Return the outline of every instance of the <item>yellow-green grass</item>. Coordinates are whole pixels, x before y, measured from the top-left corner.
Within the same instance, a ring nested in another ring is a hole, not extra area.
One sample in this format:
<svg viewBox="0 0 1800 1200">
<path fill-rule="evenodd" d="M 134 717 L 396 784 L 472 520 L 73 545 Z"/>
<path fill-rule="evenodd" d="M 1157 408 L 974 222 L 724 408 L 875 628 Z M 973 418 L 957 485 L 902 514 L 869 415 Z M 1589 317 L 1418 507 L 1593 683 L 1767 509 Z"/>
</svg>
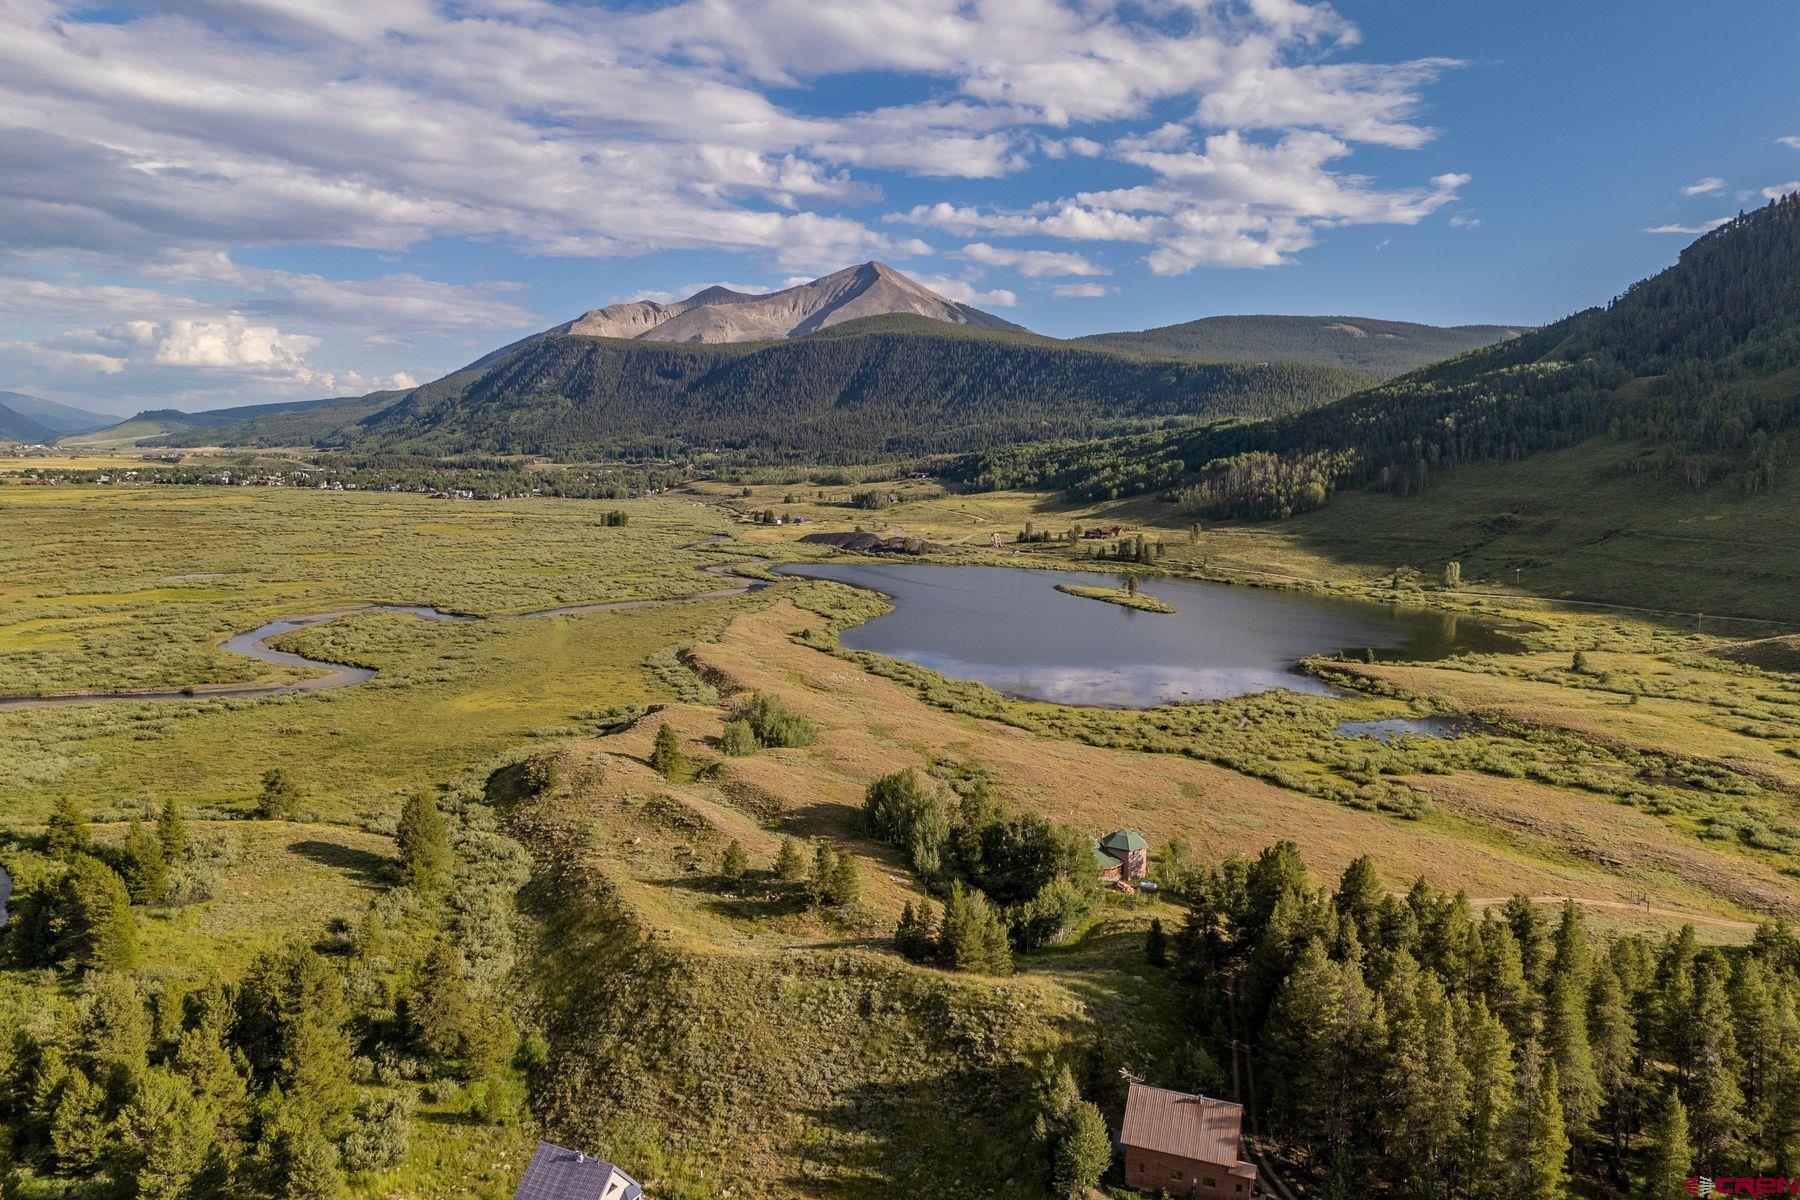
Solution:
<svg viewBox="0 0 1800 1200">
<path fill-rule="evenodd" d="M 331 691 L 257 700 L 114 702 L 0 712 L 0 809 L 10 823 L 40 820 L 57 797 L 70 795 L 100 813 L 149 812 L 170 795 L 192 805 L 242 810 L 255 796 L 262 773 L 275 767 L 287 768 L 305 792 L 304 811 L 327 820 L 374 819 L 397 810 L 397 797 L 415 787 L 447 782 L 467 767 L 541 733 L 577 733 L 586 713 L 674 698 L 675 692 L 645 660 L 686 642 L 746 601 L 740 598 L 489 623 L 442 623 L 386 612 L 360 613 L 283 641 L 310 655 L 371 665 L 380 672 L 371 682 Z"/>
<path fill-rule="evenodd" d="M 219 865 L 208 872 L 211 898 L 192 903 L 139 908 L 139 957 L 147 972 L 195 981 L 208 972 L 231 979 L 258 953 L 296 938 L 310 941 L 322 936 L 334 921 L 352 921 L 374 897 L 389 885 L 394 852 L 391 839 L 355 828 L 302 821 L 233 820 L 188 820 L 189 838 L 206 846 Z M 115 846 L 124 836 L 126 825 L 102 822 L 93 826 L 95 841 Z"/>
<path fill-rule="evenodd" d="M 495 614 L 601 601 L 690 595 L 718 587 L 695 569 L 708 559 L 676 547 L 718 527 L 716 517 L 690 499 L 595 503 L 541 499 L 490 502 L 444 501 L 416 495 L 279 489 L 0 487 L 0 694 L 167 686 L 293 677 L 296 672 L 224 652 L 218 642 L 276 618 L 376 603 L 429 605 L 450 611 Z M 604 509 L 625 509 L 632 519 L 627 527 L 602 527 Z"/>
<path fill-rule="evenodd" d="M 1639 652 L 1584 650 L 1585 671 L 1573 672 L 1571 653 L 1549 652 L 1487 657 L 1444 664 L 1344 664 L 1342 671 L 1362 678 L 1382 681 L 1460 711 L 1481 713 L 1521 724 L 1567 729 L 1590 741 L 1679 754 L 1684 758 L 1713 763 L 1786 791 L 1800 791 L 1800 760 L 1791 753 L 1800 742 L 1800 683 L 1744 671 L 1701 655 L 1658 655 Z"/>
<path fill-rule="evenodd" d="M 1176 612 L 1175 606 L 1146 593 L 1137 592 L 1124 588 L 1109 588 L 1064 584 L 1056 584 L 1055 590 L 1071 595 L 1153 613 L 1168 614 Z"/>
<path fill-rule="evenodd" d="M 808 804 L 792 819 L 803 833 L 846 831 L 864 785 L 879 774 L 922 762 L 944 761 L 992 769 L 1022 806 L 1099 834 L 1121 825 L 1137 829 L 1157 844 L 1179 837 L 1202 859 L 1254 853 L 1275 840 L 1293 838 L 1316 871 L 1332 875 L 1359 854 L 1371 854 L 1398 888 L 1423 875 L 1432 885 L 1481 897 L 1572 895 L 1612 904 L 1650 895 L 1659 909 L 1752 922 L 1760 912 L 1795 910 L 1800 887 L 1770 862 L 1730 842 L 1701 841 L 1671 823 L 1586 792 L 1544 784 L 1531 794 L 1547 818 L 1540 826 L 1519 828 L 1510 820 L 1440 804 L 1416 821 L 1364 811 L 1282 788 L 1179 753 L 1140 753 L 1034 733 L 929 705 L 913 688 L 869 675 L 854 664 L 792 641 L 790 633 L 818 619 L 782 604 L 735 619 L 718 642 L 697 646 L 694 658 L 725 685 L 771 691 L 821 725 L 820 743 L 796 761 L 773 754 L 723 760 L 718 769 L 729 787 L 768 798 L 805 796 Z M 1463 769 L 1414 779 L 1428 792 L 1442 783 L 1484 795 L 1516 784 Z M 1634 849 L 1609 860 L 1587 852 L 1621 824 L 1632 828 Z M 1367 743 L 1348 752 L 1375 755 L 1379 748 Z M 1143 714 L 1110 714 L 1123 722 L 1146 719 Z M 805 762 L 805 775 L 795 776 L 789 761 Z M 1401 749 L 1396 770 L 1411 761 Z"/>
<path fill-rule="evenodd" d="M 541 880 L 530 892 L 546 938 L 531 973 L 550 1026 L 555 1084 L 543 1098 L 550 1134 L 630 1163 L 654 1195 L 676 1198 L 747 1197 L 927 1195 L 952 1190 L 999 1196 L 1039 1195 L 1041 1163 L 1030 1133 L 1036 1078 L 1055 1058 L 1095 1041 L 1163 1079 L 1183 1035 L 1180 985 L 1143 964 L 1143 931 L 1152 914 L 1175 919 L 1165 906 L 1111 907 L 1080 942 L 1035 960 L 1013 978 L 961 976 L 905 963 L 889 941 L 901 903 L 924 898 L 890 849 L 858 836 L 823 802 L 844 784 L 826 755 L 808 750 L 761 751 L 750 759 L 717 760 L 709 745 L 721 726 L 719 710 L 680 705 L 621 733 L 547 754 L 527 785 L 519 778 L 496 790 L 510 824 L 539 857 Z M 809 910 L 799 885 L 775 882 L 767 874 L 782 835 L 826 839 L 861 862 L 864 890 L 854 913 L 827 916 Z M 673 784 L 645 766 L 655 728 L 666 721 L 707 769 Z M 719 857 L 732 839 L 748 849 L 753 877 L 730 887 L 715 875 Z M 757 785 L 772 770 L 796 786 L 775 796 Z"/>
<path fill-rule="evenodd" d="M 104 451 L 84 452 L 57 452 L 42 454 L 0 454 L 0 476 L 17 473 L 68 470 L 144 469 L 166 460 L 160 456 L 147 453 L 124 453 Z"/>
<path fill-rule="evenodd" d="M 1650 608 L 1800 622 L 1800 538 L 1790 517 L 1800 500 L 1800 482 L 1792 477 L 1754 496 L 1719 487 L 1701 493 L 1670 481 L 1664 472 L 1635 470 L 1639 453 L 1634 447 L 1595 443 L 1514 463 L 1457 469 L 1422 494 L 1405 498 L 1366 493 L 1339 494 L 1324 510 L 1288 522 L 1285 530 L 1302 548 L 1377 570 L 1408 564 L 1434 576 L 1450 560 L 1460 561 L 1464 580 L 1528 588 L 1539 594 Z"/>
</svg>

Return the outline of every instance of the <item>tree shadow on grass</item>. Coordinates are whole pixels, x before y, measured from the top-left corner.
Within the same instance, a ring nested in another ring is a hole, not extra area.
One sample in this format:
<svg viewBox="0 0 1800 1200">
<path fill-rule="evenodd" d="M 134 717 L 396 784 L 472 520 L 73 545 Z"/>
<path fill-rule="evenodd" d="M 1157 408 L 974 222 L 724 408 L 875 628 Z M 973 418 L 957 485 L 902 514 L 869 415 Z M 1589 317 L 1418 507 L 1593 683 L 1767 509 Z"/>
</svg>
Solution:
<svg viewBox="0 0 1800 1200">
<path fill-rule="evenodd" d="M 377 884 L 386 882 L 393 866 L 392 858 L 367 850 L 318 839 L 307 839 L 292 843 L 286 848 L 291 852 L 312 861 L 350 875 L 362 882 Z"/>
<path fill-rule="evenodd" d="M 782 881 L 761 873 L 732 881 L 718 874 L 701 872 L 655 882 L 657 886 L 696 893 L 704 897 L 701 904 L 718 915 L 747 920 L 798 914 L 805 911 L 810 903 L 807 885 L 801 881 Z"/>
<path fill-rule="evenodd" d="M 1034 1070 L 1022 1061 L 943 1070 L 902 1082 L 872 1080 L 840 1092 L 825 1102 L 801 1107 L 815 1136 L 790 1153 L 797 1169 L 786 1180 L 795 1191 L 832 1200 L 849 1200 L 879 1193 L 900 1196 L 965 1195 L 1038 1198 L 1044 1194 L 1045 1163 L 1031 1130 L 1037 1084 Z"/>
</svg>

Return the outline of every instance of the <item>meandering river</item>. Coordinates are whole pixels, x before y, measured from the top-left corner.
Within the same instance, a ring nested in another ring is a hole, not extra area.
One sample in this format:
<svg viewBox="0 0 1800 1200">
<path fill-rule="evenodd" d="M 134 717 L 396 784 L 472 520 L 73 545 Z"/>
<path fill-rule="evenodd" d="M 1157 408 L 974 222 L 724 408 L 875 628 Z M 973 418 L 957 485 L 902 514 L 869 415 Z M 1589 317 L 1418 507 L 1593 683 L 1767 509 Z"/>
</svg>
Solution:
<svg viewBox="0 0 1800 1200">
<path fill-rule="evenodd" d="M 747 579 L 733 586 L 682 597 L 588 603 L 487 617 L 446 612 L 427 606 L 373 604 L 325 613 L 288 616 L 225 639 L 223 649 L 263 662 L 317 670 L 320 674 L 289 683 L 271 684 L 243 683 L 201 684 L 193 686 L 82 692 L 48 696 L 0 696 L 0 710 L 49 707 L 101 702 L 186 701 L 217 698 L 253 698 L 329 690 L 364 682 L 376 676 L 373 669 L 321 661 L 271 647 L 270 641 L 286 633 L 331 622 L 356 613 L 376 611 L 399 612 L 434 621 L 465 622 L 519 619 L 629 609 L 723 598 L 743 594 L 766 585 L 766 581 Z M 701 566 L 701 572 L 730 579 L 733 565 L 763 564 L 763 559 Z M 678 547 L 685 550 L 699 549 L 724 539 L 721 535 Z"/>
<path fill-rule="evenodd" d="M 909 660 L 954 678 L 976 680 L 1008 694 L 1069 704 L 1134 707 L 1225 698 L 1279 687 L 1328 694 L 1330 687 L 1296 669 L 1302 657 L 1340 652 L 1406 660 L 1434 659 L 1462 652 L 1513 649 L 1514 642 L 1482 621 L 1441 611 L 1292 592 L 1164 578 L 1143 578 L 1141 590 L 1175 606 L 1174 614 L 1151 613 L 1058 592 L 1055 584 L 1119 587 L 1118 575 L 1023 568 L 896 563 L 826 563 L 783 566 L 778 571 L 876 590 L 892 598 L 893 611 L 841 633 L 840 644 Z"/>
</svg>

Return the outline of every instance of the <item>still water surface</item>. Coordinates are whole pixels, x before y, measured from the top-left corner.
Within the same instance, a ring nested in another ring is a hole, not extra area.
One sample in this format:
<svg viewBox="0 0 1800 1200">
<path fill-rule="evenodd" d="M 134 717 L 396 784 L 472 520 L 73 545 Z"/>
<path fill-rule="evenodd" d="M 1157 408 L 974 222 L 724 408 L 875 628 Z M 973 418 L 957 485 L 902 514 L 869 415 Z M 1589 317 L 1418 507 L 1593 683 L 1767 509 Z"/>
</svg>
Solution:
<svg viewBox="0 0 1800 1200">
<path fill-rule="evenodd" d="M 1156 614 L 1056 592 L 1055 584 L 1120 587 L 1122 577 L 1109 573 L 906 563 L 822 563 L 784 566 L 781 572 L 836 581 L 879 591 L 893 599 L 893 611 L 841 634 L 842 645 L 910 660 L 950 677 L 978 681 L 1008 694 L 1069 704 L 1139 707 L 1231 697 L 1279 687 L 1324 695 L 1332 689 L 1295 668 L 1299 658 L 1320 654 L 1375 652 L 1377 658 L 1432 659 L 1463 652 L 1511 650 L 1512 639 L 1471 618 L 1425 609 L 1187 580 L 1145 578 L 1141 590 L 1177 607 L 1175 614 Z"/>
</svg>

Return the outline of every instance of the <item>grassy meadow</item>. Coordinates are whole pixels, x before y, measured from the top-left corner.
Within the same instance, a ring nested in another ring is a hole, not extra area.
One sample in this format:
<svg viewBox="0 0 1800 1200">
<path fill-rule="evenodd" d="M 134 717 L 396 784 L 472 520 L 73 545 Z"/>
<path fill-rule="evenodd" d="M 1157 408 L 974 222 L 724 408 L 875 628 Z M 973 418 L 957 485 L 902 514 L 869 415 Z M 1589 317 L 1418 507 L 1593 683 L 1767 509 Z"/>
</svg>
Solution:
<svg viewBox="0 0 1800 1200">
<path fill-rule="evenodd" d="M 353 1196 L 506 1196 L 540 1132 L 619 1156 L 662 1197 L 857 1197 L 963 1189 L 1020 1198 L 1039 1194 L 1028 1098 L 1048 1061 L 1074 1062 L 1099 1100 L 1121 1063 L 1180 1087 L 1208 1081 L 1183 1055 L 1185 993 L 1143 960 L 1143 930 L 1182 921 L 1176 905 L 1111 897 L 1080 935 L 998 979 L 915 966 L 894 953 L 895 918 L 924 893 L 895 850 L 860 833 L 855 814 L 872 779 L 909 766 L 946 778 L 982 772 L 1011 805 L 1096 834 L 1124 825 L 1206 863 L 1293 839 L 1319 881 L 1369 853 L 1395 892 L 1419 878 L 1491 906 L 1514 894 L 1580 900 L 1596 930 L 1663 931 L 1691 921 L 1703 942 L 1744 942 L 1763 916 L 1800 913 L 1800 680 L 1786 671 L 1781 627 L 1565 603 L 1530 594 L 1503 573 L 1505 541 L 1467 553 L 1461 587 L 1439 585 L 1454 522 L 1391 543 L 1334 541 L 1323 522 L 1368 525 L 1332 510 L 1285 526 L 1187 529 L 1152 502 L 1079 508 L 1033 493 L 954 496 L 929 479 L 882 484 L 883 508 L 853 507 L 866 486 L 701 484 L 658 500 L 450 502 L 406 495 L 268 489 L 0 487 L 0 695 L 289 678 L 290 671 L 222 652 L 223 638 L 280 616 L 397 602 L 493 616 L 584 602 L 691 597 L 726 585 L 702 566 L 819 557 L 799 536 L 858 527 L 941 542 L 945 561 L 1089 567 L 1090 543 L 1015 543 L 1020 530 L 1118 523 L 1166 545 L 1156 571 L 1429 605 L 1509 623 L 1525 650 L 1426 663 L 1316 662 L 1342 695 L 1278 693 L 1142 712 L 1068 708 L 1014 699 L 889 658 L 840 650 L 834 631 L 882 611 L 880 598 L 834 584 L 786 578 L 752 594 L 597 612 L 453 624 L 370 610 L 285 636 L 283 649 L 378 670 L 372 682 L 310 695 L 93 703 L 0 712 L 0 856 L 24 885 L 44 868 L 38 834 L 57 801 L 77 800 L 107 846 L 172 797 L 184 810 L 208 877 L 203 896 L 136 910 L 144 987 L 241 972 L 256 954 L 295 937 L 337 953 L 370 911 L 392 912 L 397 942 L 370 971 L 397 987 L 438 926 L 396 883 L 396 817 L 408 791 L 434 788 L 456 814 L 466 870 L 492 888 L 508 948 L 482 967 L 524 1029 L 544 1040 L 530 1114 L 517 1123 L 479 1121 L 457 1089 L 409 1082 L 421 1104 L 404 1165 L 349 1178 Z M 861 865 L 862 892 L 850 912 L 821 916 L 769 870 L 783 839 L 834 846 Z M 732 707 L 752 691 L 770 694 L 817 726 L 811 745 L 727 756 L 720 744 Z M 1456 717 L 1466 736 L 1381 742 L 1335 736 L 1338 723 L 1409 715 Z M 0 1000 L 16 1011 L 78 986 L 49 972 L 0 971 Z M 259 779 L 285 769 L 302 793 L 289 820 L 255 815 Z M 668 779 L 646 765 L 659 723 L 676 731 L 688 765 Z M 734 839 L 749 853 L 750 881 L 726 887 L 717 864 Z M 600 514 L 623 508 L 630 524 L 605 528 Z"/>
<path fill-rule="evenodd" d="M 445 501 L 412 494 L 206 487 L 0 487 L 0 695 L 280 679 L 284 671 L 217 649 L 221 639 L 281 616 L 334 611 L 366 604 L 426 605 L 453 612 L 489 615 L 613 600 L 686 596 L 717 587 L 695 571 L 706 561 L 675 547 L 717 530 L 717 521 L 690 501 L 632 501 L 606 505 L 632 514 L 626 527 L 603 527 L 600 505 L 578 501 Z"/>
</svg>

